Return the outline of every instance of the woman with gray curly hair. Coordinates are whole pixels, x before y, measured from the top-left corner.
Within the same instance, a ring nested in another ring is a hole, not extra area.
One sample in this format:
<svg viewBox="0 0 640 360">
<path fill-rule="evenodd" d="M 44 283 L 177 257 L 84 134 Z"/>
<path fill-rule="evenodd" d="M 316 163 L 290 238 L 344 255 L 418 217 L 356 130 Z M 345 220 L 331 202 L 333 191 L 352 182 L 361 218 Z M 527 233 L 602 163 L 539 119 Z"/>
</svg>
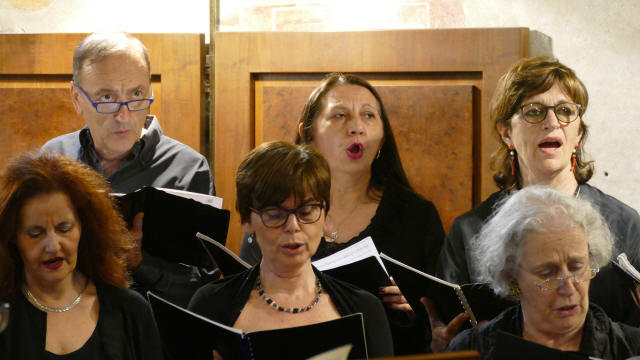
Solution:
<svg viewBox="0 0 640 360">
<path fill-rule="evenodd" d="M 515 297 L 521 303 L 506 310 L 495 318 L 481 326 L 462 332 L 450 343 L 449 350 L 473 349 L 481 353 L 483 360 L 495 357 L 496 338 L 499 330 L 551 348 L 581 352 L 598 358 L 621 359 L 640 354 L 640 329 L 613 322 L 598 305 L 590 304 L 588 291 L 591 279 L 596 276 L 600 268 L 608 264 L 613 248 L 613 238 L 604 219 L 588 201 L 572 197 L 547 187 L 533 186 L 523 189 L 506 199 L 500 208 L 483 227 L 474 243 L 473 260 L 480 270 L 479 279 L 490 284 L 498 295 Z"/>
</svg>

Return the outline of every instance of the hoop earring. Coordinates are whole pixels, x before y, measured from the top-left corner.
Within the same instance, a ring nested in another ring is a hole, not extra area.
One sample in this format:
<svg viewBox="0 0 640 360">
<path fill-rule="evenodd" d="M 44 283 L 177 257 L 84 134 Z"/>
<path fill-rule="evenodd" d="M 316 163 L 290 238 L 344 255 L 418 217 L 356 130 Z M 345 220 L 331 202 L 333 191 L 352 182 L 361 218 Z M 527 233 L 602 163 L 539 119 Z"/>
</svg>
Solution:
<svg viewBox="0 0 640 360">
<path fill-rule="evenodd" d="M 513 144 L 508 146 L 510 158 L 511 175 L 514 176 L 515 174 L 515 153 Z"/>
<path fill-rule="evenodd" d="M 575 173 L 575 169 L 577 158 L 577 150 L 579 146 L 579 145 L 577 142 L 573 150 L 572 157 L 572 163 L 571 172 L 574 173 Z"/>
</svg>

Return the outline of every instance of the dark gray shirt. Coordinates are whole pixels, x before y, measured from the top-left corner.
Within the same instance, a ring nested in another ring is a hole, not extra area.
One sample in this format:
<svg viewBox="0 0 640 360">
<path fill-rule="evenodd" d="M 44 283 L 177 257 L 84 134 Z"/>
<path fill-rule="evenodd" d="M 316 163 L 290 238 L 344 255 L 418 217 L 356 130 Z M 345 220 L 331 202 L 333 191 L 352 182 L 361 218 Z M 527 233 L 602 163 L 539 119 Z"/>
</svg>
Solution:
<svg viewBox="0 0 640 360">
<path fill-rule="evenodd" d="M 131 152 L 114 172 L 107 178 L 114 192 L 123 193 L 130 193 L 144 186 L 161 187 L 214 195 L 215 189 L 212 176 L 206 158 L 191 148 L 162 134 L 162 130 L 155 116 L 151 115 L 147 119 L 147 132 L 134 145 Z M 80 161 L 88 165 L 98 172 L 105 175 L 88 128 L 84 128 L 78 131 L 57 137 L 47 142 L 42 149 L 58 153 Z"/>
</svg>

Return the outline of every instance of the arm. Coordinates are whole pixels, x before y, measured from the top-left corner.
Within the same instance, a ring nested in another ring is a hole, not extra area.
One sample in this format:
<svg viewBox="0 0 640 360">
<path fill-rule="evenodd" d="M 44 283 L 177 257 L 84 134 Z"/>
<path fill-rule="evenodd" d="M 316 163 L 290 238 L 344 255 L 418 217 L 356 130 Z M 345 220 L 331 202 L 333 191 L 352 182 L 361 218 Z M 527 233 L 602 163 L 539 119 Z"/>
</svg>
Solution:
<svg viewBox="0 0 640 360">
<path fill-rule="evenodd" d="M 188 188 L 186 190 L 188 191 L 205 194 L 212 195 L 216 195 L 214 181 L 207 160 L 203 157 L 199 163 L 195 172 L 191 180 L 190 180 Z"/>
</svg>

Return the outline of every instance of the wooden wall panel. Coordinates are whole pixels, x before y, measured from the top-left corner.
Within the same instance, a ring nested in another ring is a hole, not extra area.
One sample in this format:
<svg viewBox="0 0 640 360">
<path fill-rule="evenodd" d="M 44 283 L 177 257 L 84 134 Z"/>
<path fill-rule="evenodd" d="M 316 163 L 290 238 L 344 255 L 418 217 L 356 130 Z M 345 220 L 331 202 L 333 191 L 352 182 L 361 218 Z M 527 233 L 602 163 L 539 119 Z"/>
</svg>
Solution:
<svg viewBox="0 0 640 360">
<path fill-rule="evenodd" d="M 83 120 L 76 115 L 70 102 L 69 91 L 72 69 L 72 57 L 76 47 L 87 34 L 0 34 L 0 97 L 5 100 L 9 95 L 12 100 L 0 102 L 0 126 L 4 129 L 0 146 L 0 167 L 4 166 L 9 157 L 25 150 L 40 147 L 48 139 L 80 128 L 84 125 Z M 137 34 L 138 38 L 147 46 L 150 56 L 153 87 L 156 100 L 149 111 L 157 115 L 165 134 L 185 143 L 198 151 L 205 148 L 206 123 L 202 111 L 203 102 L 204 34 Z"/>
<path fill-rule="evenodd" d="M 405 130 L 409 142 L 403 151 L 410 152 L 413 147 L 438 138 L 435 134 L 445 134 L 451 138 L 463 140 L 461 146 L 457 141 L 442 143 L 443 149 L 431 149 L 434 158 L 425 163 L 438 163 L 461 176 L 457 179 L 438 177 L 434 185 L 418 185 L 430 199 L 451 181 L 466 189 L 459 200 L 447 194 L 447 200 L 438 205 L 441 212 L 448 211 L 444 206 L 449 206 L 454 217 L 495 190 L 489 165 L 489 157 L 496 145 L 488 118 L 488 105 L 498 78 L 518 59 L 528 55 L 528 42 L 529 30 L 525 28 L 502 28 L 498 29 L 456 29 L 348 32 L 334 33 L 216 33 L 215 74 L 215 154 L 215 178 L 218 194 L 225 199 L 225 208 L 235 209 L 235 172 L 240 161 L 251 149 L 264 140 L 285 136 L 288 140 L 295 129 L 296 112 L 293 105 L 277 110 L 260 108 L 266 103 L 264 96 L 285 99 L 286 95 L 268 87 L 279 82 L 286 82 L 285 87 L 303 87 L 301 94 L 288 98 L 293 104 L 320 81 L 321 74 L 337 71 L 362 74 L 378 86 L 393 85 L 414 85 L 413 90 L 405 93 L 428 91 L 418 85 L 463 86 L 464 99 L 471 97 L 471 108 L 458 109 L 466 119 L 475 119 L 470 123 L 456 129 L 432 123 L 432 119 L 425 120 Z M 237 212 L 232 212 L 230 234 L 227 243 L 229 248 L 235 251 L 239 249 L 241 234 Z M 432 97 L 440 102 L 452 94 L 421 93 L 425 97 Z M 419 169 L 411 178 L 424 178 L 426 169 Z M 410 164 L 407 156 L 402 155 L 407 169 L 423 166 Z M 438 117 L 438 111 L 430 113 L 428 107 L 420 109 L 430 117 Z M 425 137 L 415 138 L 410 131 L 428 132 Z M 456 164 L 470 157 L 472 161 L 455 169 Z M 279 119 L 276 123 L 270 123 L 268 117 L 275 113 Z M 464 209 L 449 205 L 453 203 L 466 204 Z M 450 161 L 458 156 L 461 161 Z M 385 101 L 386 106 L 395 100 Z M 405 132 L 400 125 L 398 132 Z M 294 129 L 287 128 L 292 122 Z M 451 222 L 447 214 L 446 223 Z M 409 111 L 407 117 L 413 119 Z"/>
</svg>

